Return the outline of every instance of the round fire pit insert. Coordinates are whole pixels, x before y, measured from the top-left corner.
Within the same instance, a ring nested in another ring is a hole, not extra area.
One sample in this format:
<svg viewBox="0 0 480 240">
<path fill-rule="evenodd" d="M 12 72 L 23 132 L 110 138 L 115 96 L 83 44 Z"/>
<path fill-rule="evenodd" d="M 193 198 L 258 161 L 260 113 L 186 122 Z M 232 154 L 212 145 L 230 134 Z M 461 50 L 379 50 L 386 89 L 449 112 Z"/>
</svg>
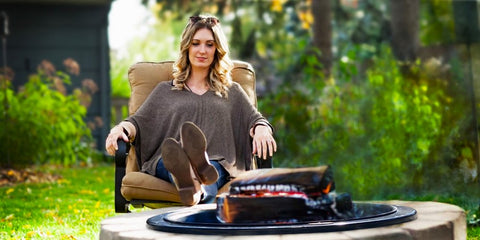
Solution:
<svg viewBox="0 0 480 240">
<path fill-rule="evenodd" d="M 158 215 L 147 219 L 147 226 L 152 229 L 167 232 L 190 234 L 217 235 L 254 235 L 277 234 L 311 233 L 316 232 L 325 232 L 342 231 L 358 229 L 378 227 L 402 223 L 416 219 L 416 210 L 409 207 L 385 204 L 365 203 L 354 203 L 355 217 L 351 219 L 327 221 L 325 220 L 290 223 L 260 223 L 234 224 L 222 223 L 216 217 L 216 204 L 206 204 L 200 208 L 186 208 L 171 212 Z"/>
</svg>

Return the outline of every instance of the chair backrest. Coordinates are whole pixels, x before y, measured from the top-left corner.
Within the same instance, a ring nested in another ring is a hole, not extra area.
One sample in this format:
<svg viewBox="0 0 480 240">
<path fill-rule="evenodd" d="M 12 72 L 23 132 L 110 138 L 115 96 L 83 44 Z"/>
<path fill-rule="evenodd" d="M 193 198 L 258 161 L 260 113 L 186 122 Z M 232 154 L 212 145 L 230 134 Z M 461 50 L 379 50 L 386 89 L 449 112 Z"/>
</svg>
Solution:
<svg viewBox="0 0 480 240">
<path fill-rule="evenodd" d="M 130 115 L 134 114 L 158 83 L 164 81 L 168 81 L 173 79 L 172 73 L 173 69 L 173 61 L 164 61 L 160 62 L 140 62 L 133 65 L 128 69 L 128 74 L 131 90 L 131 96 L 129 102 L 129 113 Z M 232 80 L 240 84 L 245 91 L 253 105 L 257 107 L 257 100 L 255 88 L 256 88 L 256 82 L 255 73 L 252 66 L 249 63 L 237 60 L 233 60 L 234 66 L 232 73 Z"/>
</svg>

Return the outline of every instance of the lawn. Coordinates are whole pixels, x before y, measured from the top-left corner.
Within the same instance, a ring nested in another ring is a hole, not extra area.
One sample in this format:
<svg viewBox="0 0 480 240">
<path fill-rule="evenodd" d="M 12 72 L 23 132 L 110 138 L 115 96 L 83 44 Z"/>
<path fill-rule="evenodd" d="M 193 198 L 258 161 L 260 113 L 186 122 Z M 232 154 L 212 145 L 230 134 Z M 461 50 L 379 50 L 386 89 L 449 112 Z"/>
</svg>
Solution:
<svg viewBox="0 0 480 240">
<path fill-rule="evenodd" d="M 61 167 L 41 168 L 41 171 L 50 173 L 55 176 L 54 180 L 47 183 L 23 183 L 12 186 L 0 187 L 0 239 L 98 239 L 100 228 L 100 222 L 107 217 L 115 215 L 114 210 L 114 167 L 110 164 L 102 164 L 92 167 L 83 167 L 65 168 Z M 468 240 L 480 240 L 480 227 L 468 227 Z M 440 197 L 438 201 L 452 202 L 456 203 L 468 211 L 469 205 L 462 206 L 462 198 L 449 200 Z M 433 200 L 430 197 L 425 197 L 423 200 Z"/>
<path fill-rule="evenodd" d="M 114 215 L 114 165 L 104 164 L 93 167 L 82 167 L 68 168 L 56 167 L 42 170 L 62 177 L 50 183 L 24 183 L 13 186 L 0 188 L 1 199 L 0 204 L 0 239 L 98 239 L 100 221 L 105 218 Z"/>
</svg>

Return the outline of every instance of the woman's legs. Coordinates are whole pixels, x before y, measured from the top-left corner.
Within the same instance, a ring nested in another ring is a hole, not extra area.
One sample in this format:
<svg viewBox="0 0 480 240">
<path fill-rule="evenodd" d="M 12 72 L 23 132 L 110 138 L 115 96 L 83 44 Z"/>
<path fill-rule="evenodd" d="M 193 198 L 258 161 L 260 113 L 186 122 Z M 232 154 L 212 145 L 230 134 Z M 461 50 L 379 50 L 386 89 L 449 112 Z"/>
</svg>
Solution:
<svg viewBox="0 0 480 240">
<path fill-rule="evenodd" d="M 219 189 L 225 185 L 228 182 L 229 174 L 217 161 L 209 161 L 216 169 L 219 175 L 218 180 L 214 183 L 210 185 L 202 185 L 203 191 L 203 196 L 200 203 L 210 203 L 214 202 L 214 201 Z M 155 177 L 159 178 L 170 183 L 174 183 L 171 175 L 165 167 L 161 157 L 156 167 L 156 172 Z"/>
<path fill-rule="evenodd" d="M 202 185 L 202 186 L 204 193 L 202 199 L 199 203 L 212 203 L 214 202 L 219 189 L 225 185 L 228 182 L 229 174 L 224 168 L 218 161 L 210 161 L 211 164 L 215 167 L 217 171 L 219 176 L 216 182 L 210 185 Z"/>
<path fill-rule="evenodd" d="M 160 158 L 157 164 L 156 169 L 155 177 L 159 178 L 170 183 L 173 183 L 173 180 L 171 175 L 165 167 L 164 165 L 163 158 Z"/>
<path fill-rule="evenodd" d="M 172 138 L 167 138 L 162 144 L 161 148 L 164 167 L 167 171 L 171 173 L 175 187 L 176 187 L 182 203 L 188 206 L 196 205 L 201 199 L 202 194 L 200 182 L 192 176 L 194 175 L 189 159 L 184 150 L 176 140 Z"/>
<path fill-rule="evenodd" d="M 196 192 L 200 192 L 201 187 L 204 196 L 199 200 L 205 203 L 214 201 L 220 187 L 222 187 L 227 181 L 229 174 L 218 162 L 213 161 L 209 161 L 206 151 L 207 142 L 204 134 L 201 129 L 192 122 L 184 122 L 180 130 L 181 144 L 172 138 L 165 139 L 161 146 L 162 156 L 156 167 L 156 176 L 162 179 L 175 184 L 179 192 L 182 202 L 187 205 L 191 205 L 196 204 L 194 200 L 199 198 L 189 196 Z M 200 187 L 199 182 L 203 184 Z"/>
<path fill-rule="evenodd" d="M 192 122 L 183 123 L 180 131 L 181 139 L 181 145 L 189 159 L 193 170 L 198 179 L 201 183 L 206 185 L 210 185 L 214 183 L 218 180 L 219 175 L 214 166 L 210 162 L 207 155 L 206 151 L 207 145 L 207 141 L 205 136 L 201 129 Z"/>
</svg>

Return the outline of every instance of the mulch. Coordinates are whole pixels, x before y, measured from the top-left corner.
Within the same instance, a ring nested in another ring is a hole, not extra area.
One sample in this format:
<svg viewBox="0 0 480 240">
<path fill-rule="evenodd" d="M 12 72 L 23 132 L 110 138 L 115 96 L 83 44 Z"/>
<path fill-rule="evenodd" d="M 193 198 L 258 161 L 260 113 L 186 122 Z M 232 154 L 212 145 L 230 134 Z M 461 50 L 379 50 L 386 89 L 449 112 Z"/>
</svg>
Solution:
<svg viewBox="0 0 480 240">
<path fill-rule="evenodd" d="M 21 183 L 49 183 L 54 182 L 62 178 L 60 175 L 43 172 L 36 170 L 34 170 L 27 168 L 23 169 L 0 169 L 0 187 L 11 186 Z"/>
</svg>

